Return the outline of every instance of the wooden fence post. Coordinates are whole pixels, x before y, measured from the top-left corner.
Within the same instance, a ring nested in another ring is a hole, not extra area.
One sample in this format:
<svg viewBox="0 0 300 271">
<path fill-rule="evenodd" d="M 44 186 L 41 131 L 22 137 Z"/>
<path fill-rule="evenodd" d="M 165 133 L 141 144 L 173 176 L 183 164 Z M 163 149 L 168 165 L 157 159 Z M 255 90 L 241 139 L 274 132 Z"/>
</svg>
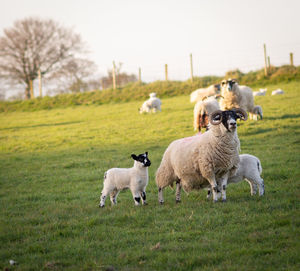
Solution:
<svg viewBox="0 0 300 271">
<path fill-rule="evenodd" d="M 190 62 L 191 76 L 191 82 L 193 82 L 193 65 L 192 54 L 190 54 Z"/>
<path fill-rule="evenodd" d="M 42 97 L 42 78 L 40 69 L 38 69 L 38 73 L 39 85 L 39 96 Z"/>
<path fill-rule="evenodd" d="M 268 56 L 268 68 L 269 72 L 271 68 L 270 60 L 270 56 Z"/>
<path fill-rule="evenodd" d="M 290 53 L 290 65 L 293 66 L 294 66 L 293 61 L 293 53 Z"/>
<path fill-rule="evenodd" d="M 29 82 L 30 84 L 30 98 L 33 99 L 34 97 L 33 81 L 31 78 Z"/>
<path fill-rule="evenodd" d="M 114 60 L 113 62 L 113 69 L 112 73 L 113 85 L 113 89 L 116 89 L 116 68 Z"/>
<path fill-rule="evenodd" d="M 264 57 L 265 65 L 264 69 L 265 75 L 266 77 L 268 75 L 267 68 L 267 59 L 266 48 L 266 44 L 264 44 Z"/>
<path fill-rule="evenodd" d="M 165 80 L 168 81 L 168 64 L 165 64 Z"/>
<path fill-rule="evenodd" d="M 141 68 L 139 66 L 139 73 L 138 80 L 140 84 L 141 82 Z"/>
</svg>

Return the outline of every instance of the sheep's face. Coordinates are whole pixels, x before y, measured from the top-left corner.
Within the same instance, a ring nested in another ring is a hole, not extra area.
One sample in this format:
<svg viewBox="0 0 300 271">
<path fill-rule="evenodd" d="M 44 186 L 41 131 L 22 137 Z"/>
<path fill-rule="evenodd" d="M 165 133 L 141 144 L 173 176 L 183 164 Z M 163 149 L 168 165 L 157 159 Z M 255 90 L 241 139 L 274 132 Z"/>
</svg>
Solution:
<svg viewBox="0 0 300 271">
<path fill-rule="evenodd" d="M 221 87 L 223 92 L 226 91 L 231 92 L 233 90 L 233 86 L 238 83 L 237 82 L 235 79 L 229 79 L 227 80 L 223 80 L 221 83 Z"/>
<path fill-rule="evenodd" d="M 142 164 L 144 168 L 145 167 L 149 167 L 151 165 L 151 161 L 148 158 L 148 152 L 146 152 L 137 156 L 138 155 L 132 154 L 131 156 L 134 160 Z"/>
<path fill-rule="evenodd" d="M 216 125 L 218 125 L 222 123 L 227 130 L 229 132 L 233 132 L 236 130 L 237 126 L 236 120 L 239 119 L 243 120 L 247 120 L 247 114 L 244 110 L 240 109 L 234 109 L 232 110 L 228 110 L 224 111 L 218 110 L 214 112 L 210 115 L 210 120 L 211 124 Z"/>
</svg>

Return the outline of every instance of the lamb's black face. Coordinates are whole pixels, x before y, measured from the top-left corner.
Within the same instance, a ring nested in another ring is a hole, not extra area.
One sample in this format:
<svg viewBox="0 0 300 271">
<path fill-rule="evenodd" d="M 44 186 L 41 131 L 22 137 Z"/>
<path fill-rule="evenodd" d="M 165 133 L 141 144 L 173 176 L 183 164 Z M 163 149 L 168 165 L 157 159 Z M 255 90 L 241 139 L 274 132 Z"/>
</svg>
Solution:
<svg viewBox="0 0 300 271">
<path fill-rule="evenodd" d="M 221 84 L 222 89 L 224 89 L 230 91 L 231 91 L 234 84 L 236 84 L 236 80 L 232 79 L 227 79 L 229 80 L 223 80 Z"/>
<path fill-rule="evenodd" d="M 137 156 L 134 154 L 131 155 L 131 156 L 134 160 L 139 162 L 143 164 L 144 167 L 149 167 L 151 165 L 151 161 L 148 158 L 148 152 L 143 153 L 145 154 L 140 154 Z"/>
</svg>

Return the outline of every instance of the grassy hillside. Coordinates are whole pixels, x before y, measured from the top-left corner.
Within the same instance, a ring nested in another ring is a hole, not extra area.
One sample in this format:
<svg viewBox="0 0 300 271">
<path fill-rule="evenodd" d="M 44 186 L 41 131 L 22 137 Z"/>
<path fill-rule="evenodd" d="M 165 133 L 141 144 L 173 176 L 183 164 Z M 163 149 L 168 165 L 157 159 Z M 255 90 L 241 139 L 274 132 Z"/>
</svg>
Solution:
<svg viewBox="0 0 300 271">
<path fill-rule="evenodd" d="M 165 205 L 159 206 L 154 177 L 164 151 L 172 140 L 194 134 L 192 127 L 192 107 L 188 95 L 162 99 L 162 113 L 147 115 L 138 114 L 139 100 L 125 103 L 82 106 L 32 112 L 0 112 L 0 269 L 7 270 L 300 270 L 299 252 L 300 248 L 299 238 L 300 130 L 300 83 L 294 82 L 267 86 L 269 90 L 281 87 L 286 93 L 280 96 L 255 97 L 255 102 L 263 107 L 265 120 L 240 122 L 238 132 L 241 142 L 242 153 L 248 153 L 258 156 L 262 162 L 266 193 L 263 198 L 251 197 L 249 185 L 245 182 L 228 186 L 227 203 L 214 203 L 206 200 L 205 191 L 193 192 L 188 195 L 183 194 L 181 204 L 175 204 L 175 190 L 165 189 Z M 150 182 L 147 188 L 149 206 L 135 207 L 129 190 L 120 193 L 117 206 L 111 207 L 108 200 L 104 209 L 98 207 L 104 172 L 111 167 L 130 167 L 133 163 L 129 154 L 148 151 L 152 164 L 149 170 Z M 9 266 L 9 259 L 17 261 L 19 265 Z"/>
</svg>

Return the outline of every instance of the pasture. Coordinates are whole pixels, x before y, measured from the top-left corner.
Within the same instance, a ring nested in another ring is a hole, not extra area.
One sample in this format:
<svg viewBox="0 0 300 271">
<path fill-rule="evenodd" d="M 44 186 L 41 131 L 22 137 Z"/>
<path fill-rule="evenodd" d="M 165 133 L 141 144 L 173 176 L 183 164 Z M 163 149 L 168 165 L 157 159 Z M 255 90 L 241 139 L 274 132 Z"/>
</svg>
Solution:
<svg viewBox="0 0 300 271">
<path fill-rule="evenodd" d="M 262 163 L 266 194 L 262 198 L 250 196 L 250 186 L 245 182 L 228 186 L 226 203 L 207 201 L 205 191 L 182 194 L 181 204 L 175 204 L 175 192 L 168 188 L 164 190 L 165 202 L 163 206 L 158 205 L 155 175 L 165 149 L 175 139 L 193 135 L 193 108 L 188 95 L 162 99 L 162 113 L 139 115 L 138 110 L 142 101 L 124 103 L 70 107 L 32 112 L 18 112 L 0 113 L 0 269 L 5 270 L 242 270 L 300 270 L 300 231 L 299 194 L 300 176 L 300 83 L 293 82 L 269 86 L 266 97 L 255 97 L 255 103 L 261 105 L 264 111 L 264 121 L 238 122 L 238 132 L 241 143 L 241 153 L 248 153 L 258 156 Z M 146 191 L 149 205 L 135 207 L 129 190 L 120 193 L 117 206 L 111 207 L 108 199 L 104 209 L 98 207 L 104 172 L 111 167 L 131 167 L 134 161 L 129 157 L 133 153 L 138 154 L 148 150 L 152 164 L 149 170 L 150 181 Z M 281 87 L 285 92 L 283 96 L 270 96 L 270 90 Z M 8 264 L 11 259 L 17 261 L 17 266 Z"/>
</svg>

